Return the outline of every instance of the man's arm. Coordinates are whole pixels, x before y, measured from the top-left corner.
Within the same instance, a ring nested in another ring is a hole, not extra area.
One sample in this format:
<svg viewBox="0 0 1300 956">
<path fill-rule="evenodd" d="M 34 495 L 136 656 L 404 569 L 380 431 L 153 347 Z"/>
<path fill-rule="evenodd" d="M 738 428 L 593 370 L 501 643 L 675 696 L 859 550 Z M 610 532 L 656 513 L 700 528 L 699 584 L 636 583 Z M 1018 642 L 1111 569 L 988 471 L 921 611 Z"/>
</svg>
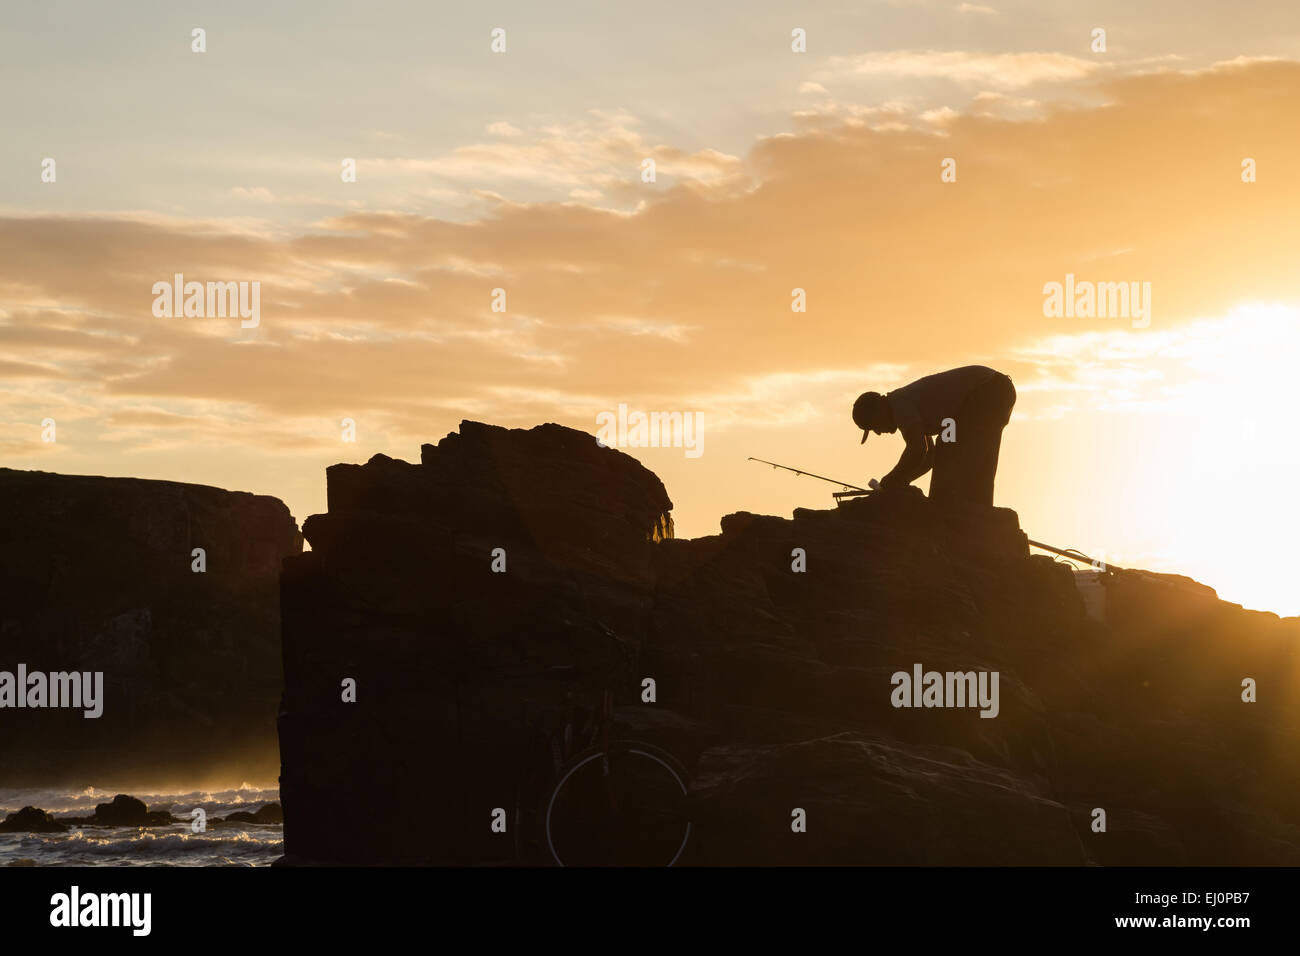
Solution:
<svg viewBox="0 0 1300 956">
<path fill-rule="evenodd" d="M 900 488 L 909 484 L 929 470 L 933 463 L 933 445 L 919 424 L 901 430 L 906 446 L 895 467 L 880 480 L 880 485 L 885 488 Z"/>
</svg>

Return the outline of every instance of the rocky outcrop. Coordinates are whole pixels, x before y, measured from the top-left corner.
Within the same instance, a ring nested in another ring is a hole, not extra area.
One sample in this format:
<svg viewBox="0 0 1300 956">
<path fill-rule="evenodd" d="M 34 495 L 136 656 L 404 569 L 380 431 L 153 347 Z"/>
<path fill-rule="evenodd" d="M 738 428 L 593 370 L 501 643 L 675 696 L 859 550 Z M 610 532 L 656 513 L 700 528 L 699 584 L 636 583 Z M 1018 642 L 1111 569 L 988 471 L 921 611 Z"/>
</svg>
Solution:
<svg viewBox="0 0 1300 956">
<path fill-rule="evenodd" d="M 118 793 L 112 801 L 97 804 L 94 813 L 86 816 L 66 817 L 58 821 L 50 814 L 35 807 L 27 807 L 6 817 L 0 824 L 0 832 L 64 832 L 69 826 L 110 827 L 162 827 L 181 822 L 190 823 L 189 818 L 178 817 L 165 810 L 150 811 L 141 799 Z M 280 804 L 273 802 L 264 805 L 255 811 L 235 811 L 224 817 L 213 817 L 207 823 L 212 826 L 241 824 L 278 825 L 284 821 Z"/>
<path fill-rule="evenodd" d="M 365 465 L 329 468 L 329 512 L 304 524 L 313 551 L 286 560 L 282 584 L 286 692 L 280 722 L 286 862 L 475 863 L 547 862 L 554 789 L 592 728 L 603 690 L 614 693 L 613 737 L 639 740 L 681 774 L 689 793 L 672 811 L 692 826 L 680 864 L 1300 864 L 1300 723 L 1297 719 L 1299 621 L 1240 609 L 1186 579 L 1129 573 L 1108 576 L 1106 623 L 1088 617 L 1068 566 L 1032 555 L 1012 510 L 942 510 L 913 488 L 851 500 L 832 510 L 797 510 L 790 519 L 741 513 L 723 517 L 719 536 L 673 539 L 668 496 L 652 472 L 584 433 L 548 424 L 525 432 L 467 422 L 413 464 L 377 456 Z M 972 707 L 897 707 L 894 674 L 996 672 L 1000 698 L 993 718 Z M 608 848 L 599 805 L 579 805 L 564 825 L 589 829 L 588 844 Z M 1242 702 L 1247 677 L 1258 685 L 1257 702 Z M 620 791 L 609 805 L 636 803 L 637 794 Z"/>
<path fill-rule="evenodd" d="M 252 812 L 244 811 L 237 811 L 213 822 L 228 824 L 243 823 L 250 823 L 258 825 L 277 825 L 283 822 L 282 808 L 276 803 L 269 803 Z"/>
<path fill-rule="evenodd" d="M 99 782 L 156 773 L 161 766 L 180 776 L 232 764 L 250 778 L 276 766 L 275 713 L 282 682 L 278 638 L 278 578 L 282 558 L 301 551 L 301 536 L 285 505 L 274 498 L 168 481 L 76 476 L 0 469 L 0 579 L 5 585 L 0 608 L 0 670 L 16 675 L 19 663 L 29 672 L 103 672 L 103 713 L 87 719 L 81 709 L 0 709 L 0 762 L 7 785 Z M 192 571 L 196 547 L 205 551 L 206 572 Z"/>
<path fill-rule="evenodd" d="M 660 480 L 629 456 L 599 447 L 591 436 L 551 424 L 521 432 L 468 422 L 436 446 L 424 445 L 419 465 L 375 455 L 365 466 L 336 465 L 327 470 L 329 514 L 310 516 L 303 528 L 313 550 L 286 561 L 282 584 L 285 691 L 280 723 L 281 785 L 289 853 L 330 860 L 473 860 L 500 853 L 497 843 L 462 825 L 413 827 L 410 821 L 510 806 L 518 781 L 520 735 L 541 716 L 557 712 L 568 693 L 587 695 L 623 676 L 649 628 L 653 600 L 655 540 L 671 533 L 670 502 Z M 355 703 L 344 702 L 345 682 L 355 682 Z"/>
<path fill-rule="evenodd" d="M 7 815 L 4 820 L 0 822 L 0 833 L 45 833 L 64 832 L 67 828 L 64 824 L 57 822 L 52 815 L 38 808 L 27 806 L 16 812 Z"/>
<path fill-rule="evenodd" d="M 119 794 L 115 796 L 111 802 L 97 804 L 93 815 L 87 822 L 91 825 L 109 827 L 136 827 L 165 825 L 174 822 L 172 815 L 166 811 L 149 812 L 144 802 L 128 795 Z"/>
</svg>

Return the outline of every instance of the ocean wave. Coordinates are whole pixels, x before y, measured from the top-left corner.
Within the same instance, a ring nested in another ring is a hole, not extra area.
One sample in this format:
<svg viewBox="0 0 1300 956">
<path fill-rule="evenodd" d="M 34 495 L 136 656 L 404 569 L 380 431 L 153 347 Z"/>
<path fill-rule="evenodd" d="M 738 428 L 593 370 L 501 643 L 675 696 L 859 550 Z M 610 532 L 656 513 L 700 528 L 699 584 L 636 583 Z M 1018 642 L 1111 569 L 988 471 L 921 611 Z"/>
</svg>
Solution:
<svg viewBox="0 0 1300 956">
<path fill-rule="evenodd" d="M 62 833 L 30 834 L 0 834 L 0 866 L 61 866 L 72 865 L 95 866 L 249 866 L 268 865 L 283 854 L 283 826 L 277 825 L 223 824 L 217 820 L 235 811 L 254 811 L 279 799 L 279 788 L 260 788 L 242 780 L 239 786 L 225 789 L 165 790 L 150 791 L 125 788 L 0 788 L 0 818 L 30 805 L 51 813 L 58 820 L 92 815 L 97 804 L 110 802 L 117 793 L 126 793 L 143 801 L 150 811 L 167 811 L 184 821 L 155 827 L 99 827 L 76 825 Z M 201 807 L 208 816 L 208 830 L 195 834 L 190 828 L 190 810 Z"/>
<path fill-rule="evenodd" d="M 183 792 L 149 792 L 118 788 L 110 789 L 87 787 L 77 791 L 48 788 L 0 788 L 0 818 L 27 806 L 34 806 L 51 813 L 57 818 L 85 816 L 93 813 L 97 804 L 110 802 L 116 794 L 127 793 L 142 800 L 151 811 L 169 811 L 178 816 L 188 816 L 189 811 L 196 807 L 202 808 L 209 817 L 239 810 L 254 811 L 267 803 L 279 801 L 279 788 L 260 788 L 242 781 L 240 786 L 222 790 L 194 790 Z"/>
<path fill-rule="evenodd" d="M 60 844 L 80 844 L 83 852 L 103 854 L 132 853 L 145 854 L 166 854 L 206 852 L 215 849 L 229 850 L 240 844 L 255 845 L 259 848 L 283 845 L 280 833 L 255 834 L 245 830 L 237 830 L 228 835 L 215 835 L 211 833 L 171 832 L 160 833 L 147 830 L 126 831 L 123 835 L 101 836 L 94 831 L 77 830 L 64 834 L 29 835 L 22 843 L 31 845 L 32 849 Z"/>
<path fill-rule="evenodd" d="M 25 859 L 35 860 L 38 865 L 267 865 L 283 853 L 283 840 L 281 827 L 227 828 L 195 834 L 179 826 L 168 829 L 80 829 L 57 834 L 0 835 L 0 865 L 14 865 Z"/>
</svg>

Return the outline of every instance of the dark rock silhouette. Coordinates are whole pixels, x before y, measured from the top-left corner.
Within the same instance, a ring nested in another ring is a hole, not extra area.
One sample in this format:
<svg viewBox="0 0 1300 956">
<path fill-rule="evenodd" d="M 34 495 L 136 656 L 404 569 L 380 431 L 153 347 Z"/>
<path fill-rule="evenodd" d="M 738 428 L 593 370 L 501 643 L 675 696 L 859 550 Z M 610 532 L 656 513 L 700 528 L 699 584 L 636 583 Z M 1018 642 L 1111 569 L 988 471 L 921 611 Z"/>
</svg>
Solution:
<svg viewBox="0 0 1300 956">
<path fill-rule="evenodd" d="M 146 804 L 138 798 L 123 794 L 117 794 L 112 801 L 97 804 L 94 812 L 88 815 L 62 818 L 59 822 L 72 826 L 113 827 L 144 827 L 167 826 L 181 821 L 166 810 L 149 811 Z"/>
<path fill-rule="evenodd" d="M 278 824 L 283 822 L 283 817 L 281 807 L 278 803 L 268 803 L 254 812 L 242 811 L 236 811 L 217 821 L 223 823 L 250 823 L 262 825 Z"/>
<path fill-rule="evenodd" d="M 97 804 L 94 814 L 84 822 L 90 825 L 101 826 L 150 826 L 165 825 L 175 822 L 171 814 L 165 811 L 148 811 L 146 804 L 137 798 L 127 795 L 120 794 L 115 796 L 111 802 Z"/>
<path fill-rule="evenodd" d="M 497 807 L 514 829 L 532 799 L 530 768 L 547 762 L 546 739 L 575 705 L 615 691 L 615 731 L 674 753 L 690 774 L 691 841 L 680 862 L 698 864 L 1300 864 L 1300 735 L 1296 707 L 1300 622 L 1220 602 L 1211 589 L 1171 576 L 1124 574 L 1108 580 L 1106 623 L 1089 619 L 1068 566 L 1030 553 L 1014 511 L 941 509 L 914 489 L 859 498 L 829 510 L 797 509 L 791 519 L 739 513 L 722 518 L 721 534 L 686 541 L 671 537 L 670 503 L 660 481 L 627 454 L 599 447 L 591 435 L 554 425 L 514 431 L 467 421 L 414 464 L 386 458 L 329 468 L 329 512 L 305 522 L 312 552 L 286 559 L 282 583 L 285 693 L 280 722 L 286 862 L 505 864 L 522 858 L 514 834 L 489 827 Z M 1001 711 L 987 720 L 974 709 L 893 707 L 891 675 L 920 663 L 928 671 L 998 671 Z M 1241 702 L 1242 679 L 1258 682 L 1258 703 Z M 640 681 L 656 680 L 657 702 L 641 702 Z M 793 809 L 807 813 L 807 833 L 791 832 Z M 506 573 L 491 571 L 495 548 L 505 551 Z M 792 571 L 793 549 L 806 553 L 807 571 Z M 1106 832 L 1092 831 L 1096 808 L 1106 811 Z M 343 702 L 342 684 L 355 680 L 356 702 Z"/>
<path fill-rule="evenodd" d="M 281 559 L 301 551 L 301 536 L 285 505 L 274 498 L 168 481 L 64 475 L 0 469 L 0 579 L 5 585 L 0 608 L 0 669 L 13 673 L 20 662 L 31 671 L 103 671 L 105 701 L 102 717 L 87 720 L 79 710 L 13 709 L 1 710 L 0 759 L 6 785 L 72 783 L 157 772 L 160 765 L 178 773 L 207 771 L 215 763 L 236 761 L 249 777 L 275 766 L 274 716 L 281 686 L 278 632 L 278 579 Z M 206 573 L 191 571 L 192 549 L 206 549 Z"/>
<path fill-rule="evenodd" d="M 133 826 L 146 825 L 148 818 L 147 806 L 143 801 L 128 795 L 119 794 L 115 796 L 111 802 L 97 804 L 93 817 L 97 824 L 107 826 Z"/>
<path fill-rule="evenodd" d="M 35 807 L 27 806 L 16 812 L 8 815 L 0 823 L 0 832 L 9 833 L 44 833 L 63 832 L 67 830 L 67 826 L 56 821 L 51 814 Z"/>
</svg>

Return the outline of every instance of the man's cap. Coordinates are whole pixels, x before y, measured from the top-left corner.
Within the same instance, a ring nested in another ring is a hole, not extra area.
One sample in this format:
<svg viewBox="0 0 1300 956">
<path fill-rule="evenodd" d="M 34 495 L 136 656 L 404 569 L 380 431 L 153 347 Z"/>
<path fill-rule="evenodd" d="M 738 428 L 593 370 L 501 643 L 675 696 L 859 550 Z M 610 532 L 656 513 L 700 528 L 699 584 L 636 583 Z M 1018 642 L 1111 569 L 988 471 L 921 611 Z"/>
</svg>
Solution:
<svg viewBox="0 0 1300 956">
<path fill-rule="evenodd" d="M 883 396 L 876 392 L 865 392 L 858 397 L 853 407 L 852 416 L 854 423 L 864 431 L 860 444 L 864 444 L 870 433 L 870 426 L 873 419 L 877 403 L 883 400 Z"/>
</svg>

